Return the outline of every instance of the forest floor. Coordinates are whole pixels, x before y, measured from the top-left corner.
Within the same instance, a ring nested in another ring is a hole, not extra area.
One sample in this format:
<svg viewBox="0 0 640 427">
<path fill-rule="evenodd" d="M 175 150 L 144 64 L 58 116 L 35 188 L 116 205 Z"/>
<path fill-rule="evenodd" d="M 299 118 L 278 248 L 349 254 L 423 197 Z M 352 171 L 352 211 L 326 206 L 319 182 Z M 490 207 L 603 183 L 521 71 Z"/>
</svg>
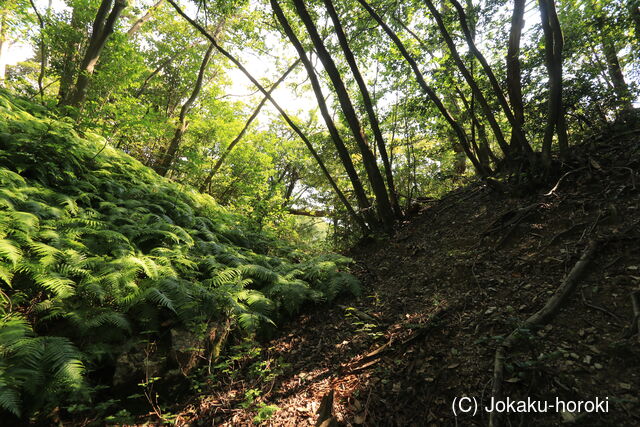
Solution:
<svg viewBox="0 0 640 427">
<path fill-rule="evenodd" d="M 551 323 L 520 340 L 508 355 L 502 395 L 515 399 L 579 401 L 609 398 L 608 414 L 560 413 L 553 409 L 541 414 L 512 414 L 503 418 L 504 425 L 555 425 L 640 426 L 640 342 L 637 335 L 624 339 L 624 332 L 632 323 L 631 291 L 640 289 L 640 196 L 640 134 L 631 132 L 613 139 L 603 138 L 581 147 L 550 186 L 522 197 L 506 197 L 483 185 L 474 184 L 422 205 L 416 214 L 404 222 L 392 239 L 360 245 L 349 254 L 357 261 L 353 271 L 363 281 L 363 297 L 341 301 L 339 305 L 314 307 L 281 329 L 280 335 L 266 344 L 262 355 L 245 359 L 244 370 L 259 360 L 280 365 L 279 376 L 254 384 L 238 376 L 217 385 L 215 393 L 205 393 L 183 410 L 178 420 L 199 425 L 251 425 L 260 406 L 275 405 L 279 408 L 265 424 L 280 426 L 314 425 L 322 397 L 334 390 L 333 413 L 342 425 L 390 425 L 407 426 L 488 425 L 488 415 L 481 409 L 475 417 L 462 414 L 457 420 L 451 410 L 454 397 L 474 396 L 482 407 L 490 403 L 495 349 L 516 326 L 545 305 L 591 241 L 599 240 L 597 251 L 571 297 Z M 247 400 L 247 390 L 258 388 L 255 401 Z"/>
</svg>

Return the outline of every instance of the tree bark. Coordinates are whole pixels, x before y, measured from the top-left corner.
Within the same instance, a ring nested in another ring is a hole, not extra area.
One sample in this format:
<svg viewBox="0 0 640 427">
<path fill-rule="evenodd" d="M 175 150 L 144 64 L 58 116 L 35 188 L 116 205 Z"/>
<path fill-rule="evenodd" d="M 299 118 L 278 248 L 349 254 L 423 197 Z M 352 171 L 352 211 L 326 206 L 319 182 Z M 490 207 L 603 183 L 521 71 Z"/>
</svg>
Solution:
<svg viewBox="0 0 640 427">
<path fill-rule="evenodd" d="M 318 56 L 333 85 L 346 120 L 362 156 L 362 161 L 368 176 L 370 184 L 376 199 L 376 209 L 385 230 L 391 232 L 395 219 L 386 187 L 375 158 L 365 139 L 365 135 L 338 69 L 330 54 L 327 50 L 304 4 L 303 0 L 293 0 L 296 11 L 303 22 L 312 41 Z"/>
<path fill-rule="evenodd" d="M 357 0 L 392 40 L 402 55 L 405 60 L 410 66 L 420 86 L 427 96 L 436 106 L 438 110 L 447 122 L 453 129 L 459 141 L 477 172 L 480 176 L 487 176 L 488 173 L 479 162 L 477 158 L 471 151 L 469 143 L 465 133 L 460 125 L 450 114 L 436 93 L 426 82 L 414 58 L 408 52 L 400 39 L 365 0 Z"/>
<path fill-rule="evenodd" d="M 498 123 L 492 110 L 482 92 L 479 88 L 475 80 L 460 57 L 456 47 L 444 23 L 441 15 L 435 7 L 431 0 L 424 0 L 424 2 L 434 18 L 441 34 L 448 47 L 453 59 L 461 73 L 467 82 L 478 101 L 487 120 L 492 129 L 497 141 L 506 157 L 509 153 L 509 148 L 502 131 Z"/>
<path fill-rule="evenodd" d="M 373 102 L 366 84 L 362 76 L 352 51 L 336 10 L 331 0 L 323 0 L 333 24 L 339 43 L 358 86 L 361 94 L 364 107 L 368 116 L 373 134 L 383 163 L 389 194 L 390 201 L 396 217 L 399 218 L 403 215 L 398 201 L 392 170 L 383 136 L 379 126 L 378 119 L 374 109 Z"/>
<path fill-rule="evenodd" d="M 209 40 L 219 52 L 233 63 L 269 100 L 278 111 L 283 119 L 300 138 L 304 143 L 318 164 L 323 173 L 339 199 L 342 202 L 350 216 L 361 229 L 364 234 L 368 234 L 369 230 L 364 220 L 357 214 L 344 194 L 337 185 L 325 165 L 322 159 L 314 148 L 310 141 L 298 126 L 292 120 L 261 84 L 248 71 L 236 58 L 218 44 L 214 37 L 210 34 L 199 24 L 184 13 L 174 0 L 167 0 L 181 16 Z"/>
<path fill-rule="evenodd" d="M 540 11 L 545 41 L 545 61 L 549 76 L 549 92 L 547 114 L 547 124 L 545 129 L 542 150 L 543 166 L 548 169 L 551 163 L 551 150 L 554 130 L 557 134 L 561 155 L 565 153 L 567 148 L 567 137 L 562 98 L 562 60 L 563 38 L 556 12 L 554 0 L 539 0 Z"/>
<path fill-rule="evenodd" d="M 155 168 L 156 172 L 162 176 L 166 176 L 174 160 L 183 136 L 188 127 L 187 115 L 191 109 L 195 101 L 199 95 L 203 85 L 204 75 L 214 48 L 213 44 L 210 44 L 202 60 L 194 87 L 190 96 L 181 108 L 179 118 L 179 123 L 175 131 L 174 136 L 169 145 L 166 151 L 158 164 Z"/>
<path fill-rule="evenodd" d="M 619 60 L 614 42 L 606 32 L 604 21 L 603 17 L 597 17 L 596 20 L 600 36 L 601 43 L 604 55 L 606 60 L 607 70 L 613 86 L 616 96 L 617 105 L 621 112 L 627 112 L 633 109 L 631 92 L 628 85 L 625 80 Z"/>
<path fill-rule="evenodd" d="M 519 59 L 521 38 L 524 22 L 525 0 L 514 0 L 514 6 L 511 21 L 511 25 L 507 55 L 506 59 L 507 77 L 507 88 L 511 105 L 514 115 L 515 122 L 522 130 L 525 122 L 524 113 L 524 107 L 522 94 L 521 73 L 521 64 Z M 519 141 L 512 131 L 511 145 L 517 151 L 523 148 L 527 148 L 522 146 L 518 147 Z"/>
<path fill-rule="evenodd" d="M 73 84 L 75 74 L 79 60 L 80 50 L 81 44 L 76 40 L 70 42 L 64 55 L 63 66 L 61 73 L 58 94 L 58 101 L 59 105 L 63 105 L 69 97 Z M 74 8 L 72 12 L 70 24 L 71 28 L 76 31 L 80 31 L 82 24 L 80 20 L 80 15 L 78 9 Z"/>
<path fill-rule="evenodd" d="M 271 0 L 271 5 L 277 18 L 285 33 L 296 50 L 307 72 L 310 81 L 322 116 L 325 122 L 335 146 L 339 157 L 348 175 L 355 193 L 357 203 L 366 220 L 372 228 L 377 228 L 377 220 L 374 215 L 370 203 L 347 148 L 343 141 L 328 109 L 318 78 L 311 62 L 308 58 L 305 50 L 300 41 L 295 34 L 277 0 Z"/>
<path fill-rule="evenodd" d="M 214 176 L 222 165 L 227 157 L 235 147 L 241 140 L 252 123 L 256 118 L 267 101 L 266 97 L 263 98 L 253 112 L 246 122 L 244 126 L 237 136 L 231 142 L 220 156 L 212 168 L 212 169 L 201 186 L 199 191 L 204 192 L 211 182 Z M 276 88 L 281 84 L 300 62 L 299 58 L 291 65 L 289 67 L 285 72 L 271 87 L 268 92 L 271 95 Z"/>
<path fill-rule="evenodd" d="M 122 11 L 127 5 L 126 0 L 115 0 L 112 7 L 112 0 L 102 0 L 94 22 L 90 41 L 80 66 L 79 73 L 75 85 L 71 91 L 68 98 L 62 104 L 76 107 L 80 106 L 86 98 L 88 86 L 96 65 L 107 40 L 114 31 L 116 22 Z"/>
<path fill-rule="evenodd" d="M 463 33 L 468 46 L 471 53 L 475 56 L 482 66 L 496 96 L 512 128 L 512 137 L 516 142 L 520 151 L 526 151 L 530 152 L 531 148 L 526 139 L 522 126 L 524 121 L 520 122 L 516 119 L 515 114 L 511 109 L 496 77 L 486 59 L 477 48 L 468 25 L 466 13 L 460 3 L 456 0 L 450 0 L 457 12 Z M 511 37 L 509 47 L 511 55 L 515 55 L 517 61 L 519 49 L 519 37 L 516 46 L 512 46 Z M 511 50 L 515 47 L 515 54 Z M 520 22 L 520 29 L 523 23 Z M 514 0 L 517 2 L 522 0 Z"/>
</svg>

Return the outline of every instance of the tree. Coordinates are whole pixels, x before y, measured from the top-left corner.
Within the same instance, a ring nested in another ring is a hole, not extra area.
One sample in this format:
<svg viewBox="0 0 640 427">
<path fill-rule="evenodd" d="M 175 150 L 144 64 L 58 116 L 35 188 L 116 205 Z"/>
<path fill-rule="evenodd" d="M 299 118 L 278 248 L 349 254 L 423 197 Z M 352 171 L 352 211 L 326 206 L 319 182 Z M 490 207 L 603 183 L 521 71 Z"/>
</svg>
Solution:
<svg viewBox="0 0 640 427">
<path fill-rule="evenodd" d="M 126 0 L 102 0 L 95 17 L 89 42 L 79 67 L 79 70 L 75 84 L 68 94 L 64 94 L 60 104 L 78 107 L 84 102 L 87 94 L 87 89 L 96 66 L 107 40 L 114 32 L 116 23 L 122 11 L 127 5 Z"/>
</svg>

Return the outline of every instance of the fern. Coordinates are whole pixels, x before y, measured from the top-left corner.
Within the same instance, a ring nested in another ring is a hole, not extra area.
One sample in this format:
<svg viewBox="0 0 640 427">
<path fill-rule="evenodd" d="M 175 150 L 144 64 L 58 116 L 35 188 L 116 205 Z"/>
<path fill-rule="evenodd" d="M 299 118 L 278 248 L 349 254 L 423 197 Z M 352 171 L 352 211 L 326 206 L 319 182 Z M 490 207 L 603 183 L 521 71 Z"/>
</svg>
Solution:
<svg viewBox="0 0 640 427">
<path fill-rule="evenodd" d="M 78 137 L 71 125 L 48 117 L 30 102 L 10 100 L 0 90 L 0 285 L 0 315 L 4 316 L 0 322 L 0 408 L 15 415 L 43 413 L 64 403 L 64 396 L 72 394 L 87 404 L 89 396 L 82 395 L 83 360 L 93 369 L 117 359 L 122 349 L 134 346 L 144 330 L 145 339 L 158 339 L 168 327 L 197 330 L 209 321 L 232 319 L 240 334 L 251 334 L 275 325 L 274 321 L 298 312 L 304 304 L 331 300 L 341 293 L 359 291 L 357 280 L 343 271 L 351 260 L 328 254 L 301 262 L 305 255 L 286 244 L 244 228 L 242 218 L 221 208 L 210 198 L 161 178 L 137 161 L 94 138 Z M 29 321 L 13 313 L 29 313 Z M 65 333 L 65 337 L 51 335 L 56 331 Z"/>
</svg>

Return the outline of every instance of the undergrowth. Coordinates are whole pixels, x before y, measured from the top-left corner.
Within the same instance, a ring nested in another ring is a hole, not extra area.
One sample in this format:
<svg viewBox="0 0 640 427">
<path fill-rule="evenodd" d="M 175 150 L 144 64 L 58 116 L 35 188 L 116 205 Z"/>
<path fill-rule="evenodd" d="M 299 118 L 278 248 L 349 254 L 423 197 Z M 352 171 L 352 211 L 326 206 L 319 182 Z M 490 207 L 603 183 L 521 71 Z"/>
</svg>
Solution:
<svg viewBox="0 0 640 427">
<path fill-rule="evenodd" d="M 139 342 L 152 342 L 167 331 L 201 331 L 204 325 L 225 322 L 241 334 L 250 335 L 275 325 L 281 318 L 296 313 L 304 302 L 330 301 L 342 292 L 359 293 L 358 280 L 342 270 L 351 260 L 338 255 L 307 256 L 284 243 L 247 230 L 245 218 L 221 208 L 212 198 L 164 179 L 134 159 L 108 146 L 100 136 L 89 134 L 78 135 L 71 122 L 51 117 L 40 106 L 0 94 L 0 409 L 17 417 L 36 419 L 49 416 L 54 408 L 90 402 L 99 388 L 97 374 L 105 366 L 114 366 L 121 354 Z"/>
</svg>

